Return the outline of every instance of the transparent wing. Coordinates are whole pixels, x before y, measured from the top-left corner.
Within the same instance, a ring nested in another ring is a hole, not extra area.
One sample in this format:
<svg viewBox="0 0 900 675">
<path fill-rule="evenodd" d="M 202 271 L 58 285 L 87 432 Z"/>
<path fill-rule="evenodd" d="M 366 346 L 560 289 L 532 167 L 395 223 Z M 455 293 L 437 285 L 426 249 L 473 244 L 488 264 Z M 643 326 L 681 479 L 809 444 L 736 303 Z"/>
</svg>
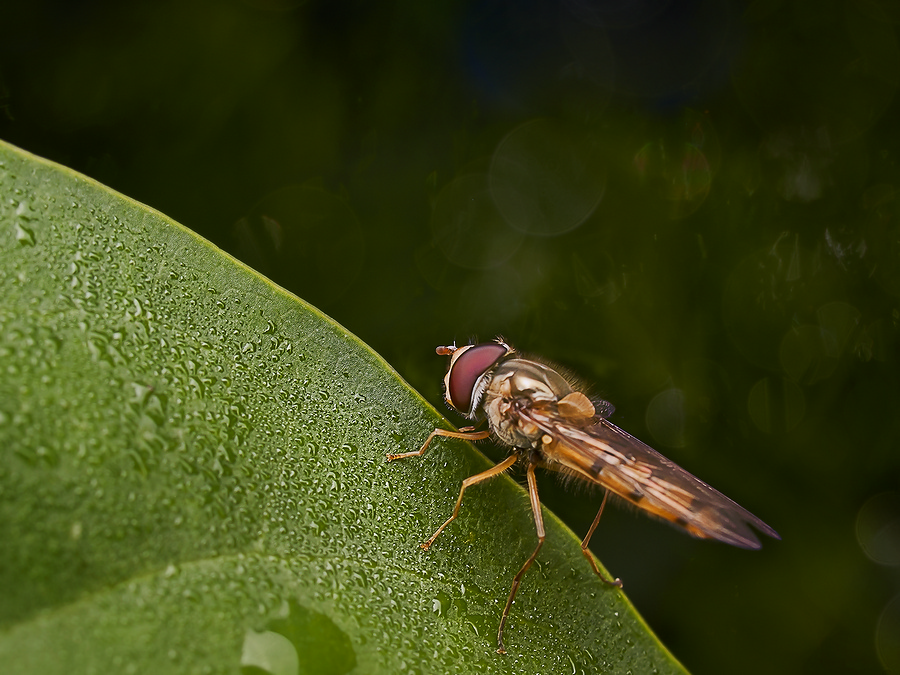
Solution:
<svg viewBox="0 0 900 675">
<path fill-rule="evenodd" d="M 751 527 L 773 538 L 780 539 L 776 531 L 750 512 L 639 440 L 600 416 L 579 420 L 561 416 L 552 404 L 533 403 L 515 410 L 522 424 L 535 424 L 545 435 L 542 453 L 549 468 L 563 471 L 600 485 L 639 508 L 681 527 L 695 537 L 713 539 L 746 549 L 757 549 L 762 546 Z"/>
</svg>

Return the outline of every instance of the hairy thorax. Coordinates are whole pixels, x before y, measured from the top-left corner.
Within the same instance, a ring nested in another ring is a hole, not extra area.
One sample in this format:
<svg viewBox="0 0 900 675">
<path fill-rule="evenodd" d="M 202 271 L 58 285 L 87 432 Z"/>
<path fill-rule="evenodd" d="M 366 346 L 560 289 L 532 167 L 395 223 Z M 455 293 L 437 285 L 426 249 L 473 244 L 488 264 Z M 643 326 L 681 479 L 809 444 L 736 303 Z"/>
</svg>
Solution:
<svg viewBox="0 0 900 675">
<path fill-rule="evenodd" d="M 517 414 L 517 409 L 540 403 L 556 403 L 574 390 L 560 374 L 541 363 L 523 359 L 510 359 L 498 366 L 485 393 L 485 409 L 490 427 L 501 441 L 517 448 L 529 449 L 541 446 L 543 434 L 537 427 L 521 419 Z"/>
</svg>

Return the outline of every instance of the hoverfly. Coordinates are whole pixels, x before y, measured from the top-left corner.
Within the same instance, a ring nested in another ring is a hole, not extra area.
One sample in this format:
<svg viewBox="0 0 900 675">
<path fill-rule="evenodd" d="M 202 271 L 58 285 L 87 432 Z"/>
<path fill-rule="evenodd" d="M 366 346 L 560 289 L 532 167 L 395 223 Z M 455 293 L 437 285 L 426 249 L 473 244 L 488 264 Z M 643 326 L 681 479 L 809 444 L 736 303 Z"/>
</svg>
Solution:
<svg viewBox="0 0 900 675">
<path fill-rule="evenodd" d="M 454 431 L 434 429 L 419 450 L 387 456 L 388 461 L 422 455 L 436 436 L 474 441 L 492 436 L 511 449 L 508 457 L 491 468 L 464 480 L 453 513 L 421 547 L 427 550 L 450 523 L 458 517 L 465 489 L 504 473 L 520 460 L 525 464 L 528 491 L 539 542 L 515 576 L 498 628 L 498 653 L 506 654 L 503 641 L 504 627 L 523 576 L 536 558 L 546 538 L 534 469 L 541 467 L 600 486 L 606 490 L 601 506 L 580 547 L 596 575 L 607 585 L 621 587 L 622 581 L 605 577 L 587 548 L 611 493 L 644 511 L 668 521 L 698 538 L 713 539 L 746 549 L 760 549 L 761 543 L 750 527 L 779 540 L 778 532 L 748 511 L 606 419 L 615 409 L 606 401 L 594 403 L 564 376 L 545 364 L 517 356 L 513 348 L 498 338 L 495 342 L 463 346 L 437 346 L 437 354 L 451 357 L 444 381 L 444 397 L 449 406 L 469 419 L 486 420 L 489 428 L 477 432 L 473 426 Z"/>
</svg>

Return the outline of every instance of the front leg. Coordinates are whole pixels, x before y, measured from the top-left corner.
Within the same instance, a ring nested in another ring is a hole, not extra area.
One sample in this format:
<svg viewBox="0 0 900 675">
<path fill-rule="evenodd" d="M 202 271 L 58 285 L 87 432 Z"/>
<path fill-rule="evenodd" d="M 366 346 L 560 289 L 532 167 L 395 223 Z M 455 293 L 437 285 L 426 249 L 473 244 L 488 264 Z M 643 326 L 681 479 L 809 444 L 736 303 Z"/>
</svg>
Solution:
<svg viewBox="0 0 900 675">
<path fill-rule="evenodd" d="M 438 436 L 474 441 L 483 439 L 490 436 L 490 431 L 488 430 L 477 432 L 472 431 L 473 427 L 467 427 L 460 431 L 451 431 L 439 428 L 433 430 L 419 450 L 405 453 L 393 454 L 387 454 L 387 462 L 399 459 L 422 455 L 434 438 Z"/>
</svg>

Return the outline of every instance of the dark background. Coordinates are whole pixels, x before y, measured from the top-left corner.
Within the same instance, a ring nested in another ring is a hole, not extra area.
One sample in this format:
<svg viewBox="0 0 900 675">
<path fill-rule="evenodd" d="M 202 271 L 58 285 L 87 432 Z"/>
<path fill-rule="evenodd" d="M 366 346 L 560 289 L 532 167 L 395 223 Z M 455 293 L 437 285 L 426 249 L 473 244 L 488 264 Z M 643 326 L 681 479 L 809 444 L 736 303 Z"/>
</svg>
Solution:
<svg viewBox="0 0 900 675">
<path fill-rule="evenodd" d="M 593 547 L 665 643 L 694 673 L 900 672 L 900 396 L 897 346 L 900 317 L 900 141 L 898 4 L 888 2 L 595 0 L 379 3 L 270 0 L 134 3 L 30 1 L 0 5 L 0 138 L 86 173 L 178 220 L 326 312 L 377 350 L 437 406 L 444 365 L 433 346 L 501 334 L 515 345 L 568 367 L 618 407 L 613 419 L 757 514 L 783 535 L 756 553 L 699 541 L 622 508 L 605 515 Z M 542 480 L 543 500 L 581 534 L 599 505 L 599 494 L 565 490 L 550 478 Z"/>
</svg>

